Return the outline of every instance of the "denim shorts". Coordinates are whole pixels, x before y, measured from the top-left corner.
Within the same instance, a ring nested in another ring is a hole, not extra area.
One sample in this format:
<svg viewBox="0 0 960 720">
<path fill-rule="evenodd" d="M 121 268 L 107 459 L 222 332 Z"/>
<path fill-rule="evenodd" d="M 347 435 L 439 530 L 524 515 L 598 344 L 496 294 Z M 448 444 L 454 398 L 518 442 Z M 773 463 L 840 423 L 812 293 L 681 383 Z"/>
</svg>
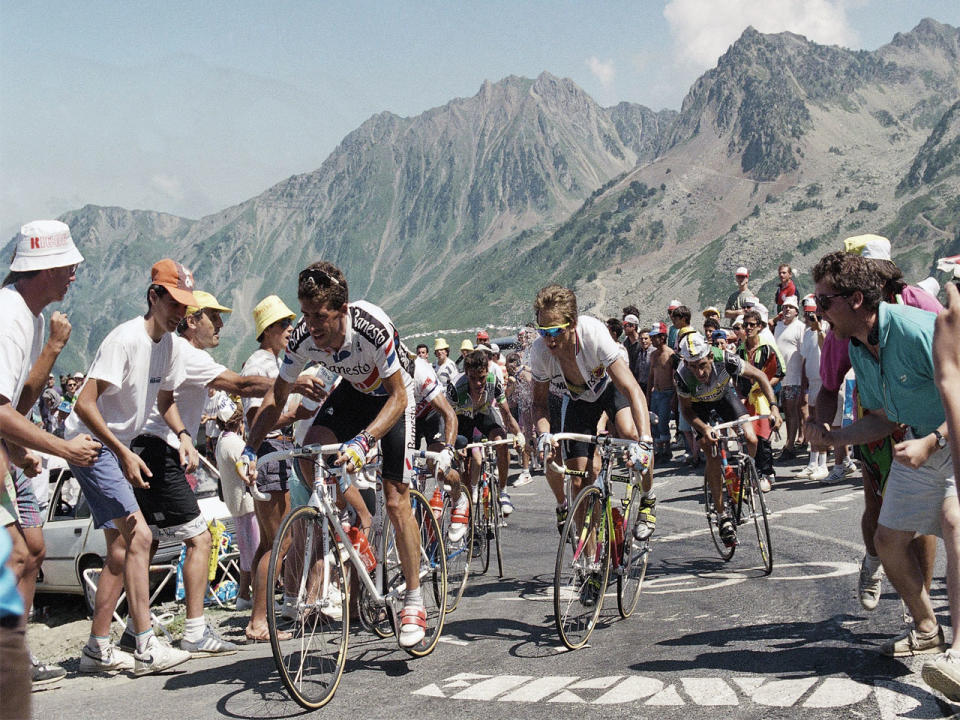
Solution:
<svg viewBox="0 0 960 720">
<path fill-rule="evenodd" d="M 95 462 L 91 467 L 70 466 L 73 476 L 77 480 L 89 506 L 95 529 L 109 528 L 116 529 L 113 519 L 127 517 L 140 510 L 131 484 L 123 475 L 118 459 L 110 449 L 103 446 Z"/>
</svg>

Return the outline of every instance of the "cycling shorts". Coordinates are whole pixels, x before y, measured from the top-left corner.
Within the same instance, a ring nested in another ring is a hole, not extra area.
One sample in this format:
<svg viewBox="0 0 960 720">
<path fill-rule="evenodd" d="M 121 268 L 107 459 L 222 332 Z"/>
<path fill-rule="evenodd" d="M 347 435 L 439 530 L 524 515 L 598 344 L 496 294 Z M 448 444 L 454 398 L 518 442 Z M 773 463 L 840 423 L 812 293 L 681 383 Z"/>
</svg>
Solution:
<svg viewBox="0 0 960 720">
<path fill-rule="evenodd" d="M 443 429 L 443 419 L 439 413 L 434 413 L 424 418 L 417 418 L 415 424 L 415 436 L 414 447 L 419 448 L 421 444 L 421 439 L 425 439 L 428 447 L 432 444 L 438 442 L 442 442 L 444 438 L 442 433 Z"/>
<path fill-rule="evenodd" d="M 561 427 L 563 432 L 577 433 L 595 435 L 601 415 L 606 411 L 611 427 L 616 416 L 619 411 L 630 406 L 628 398 L 622 394 L 611 381 L 597 400 L 591 402 L 574 399 L 570 399 L 564 410 Z M 566 441 L 565 458 L 591 457 L 592 452 L 590 444 L 581 442 Z"/>
<path fill-rule="evenodd" d="M 364 431 L 379 413 L 388 400 L 389 396 L 373 396 L 358 391 L 348 382 L 341 382 L 329 396 L 314 419 L 313 426 L 329 428 L 339 442 L 347 442 Z M 412 465 L 408 460 L 414 448 L 414 406 L 411 401 L 407 406 L 403 415 L 380 440 L 382 459 L 381 474 L 385 479 L 410 485 Z"/>
<path fill-rule="evenodd" d="M 709 424 L 711 420 L 711 413 L 715 411 L 720 422 L 730 422 L 749 415 L 748 410 L 731 385 L 719 400 L 712 402 L 693 402 L 691 406 L 696 417 Z"/>
<path fill-rule="evenodd" d="M 458 427 L 458 440 L 462 438 L 466 440 L 466 444 L 473 442 L 473 437 L 475 431 L 484 437 L 489 438 L 490 434 L 497 430 L 501 430 L 501 433 L 506 434 L 503 426 L 495 418 L 488 414 L 483 414 L 473 417 L 468 417 L 461 415 L 457 415 Z"/>
</svg>

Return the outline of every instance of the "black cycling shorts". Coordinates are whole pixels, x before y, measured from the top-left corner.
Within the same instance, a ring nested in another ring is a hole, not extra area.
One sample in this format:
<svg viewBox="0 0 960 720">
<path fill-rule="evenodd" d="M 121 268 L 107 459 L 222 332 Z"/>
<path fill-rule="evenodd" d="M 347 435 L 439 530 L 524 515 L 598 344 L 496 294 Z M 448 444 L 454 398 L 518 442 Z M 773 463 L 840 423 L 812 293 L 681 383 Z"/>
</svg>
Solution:
<svg viewBox="0 0 960 720">
<path fill-rule="evenodd" d="M 151 487 L 144 489 L 133 487 L 135 497 L 148 524 L 160 528 L 167 528 L 182 525 L 195 519 L 201 514 L 196 497 L 186 478 L 184 468 L 180 462 L 179 451 L 168 445 L 164 439 L 148 434 L 143 434 L 136 437 L 131 444 L 131 450 L 141 458 L 150 470 L 152 477 L 146 479 Z"/>
<path fill-rule="evenodd" d="M 691 406 L 696 417 L 709 424 L 711 420 L 711 412 L 716 411 L 718 422 L 730 422 L 750 414 L 733 387 L 729 386 L 721 399 L 713 402 L 693 402 Z"/>
<path fill-rule="evenodd" d="M 565 406 L 561 426 L 563 432 L 596 435 L 598 422 L 605 411 L 612 426 L 618 411 L 630 407 L 629 401 L 611 381 L 608 386 L 596 401 L 587 401 L 570 399 Z M 565 458 L 590 457 L 592 453 L 591 445 L 581 442 L 566 441 Z"/>
<path fill-rule="evenodd" d="M 505 434 L 505 430 L 494 418 L 487 414 L 482 414 L 475 417 L 469 417 L 461 415 L 457 415 L 458 427 L 458 441 L 461 437 L 467 441 L 462 444 L 468 444 L 474 442 L 474 429 L 484 437 L 488 439 L 491 433 L 498 429 Z"/>
<path fill-rule="evenodd" d="M 387 396 L 373 396 L 358 391 L 347 381 L 339 384 L 329 396 L 314 419 L 313 426 L 324 427 L 332 431 L 338 442 L 346 442 L 358 435 L 369 426 L 388 400 Z M 412 404 L 408 404 L 404 414 L 380 440 L 382 457 L 381 474 L 385 479 L 410 484 L 410 475 L 408 458 L 413 449 L 414 425 L 414 408 Z"/>
<path fill-rule="evenodd" d="M 444 438 L 442 434 L 443 424 L 443 419 L 439 413 L 433 413 L 424 418 L 417 418 L 415 424 L 415 436 L 414 447 L 419 448 L 421 444 L 421 439 L 425 439 L 428 447 L 432 444 L 438 442 L 442 442 Z"/>
</svg>

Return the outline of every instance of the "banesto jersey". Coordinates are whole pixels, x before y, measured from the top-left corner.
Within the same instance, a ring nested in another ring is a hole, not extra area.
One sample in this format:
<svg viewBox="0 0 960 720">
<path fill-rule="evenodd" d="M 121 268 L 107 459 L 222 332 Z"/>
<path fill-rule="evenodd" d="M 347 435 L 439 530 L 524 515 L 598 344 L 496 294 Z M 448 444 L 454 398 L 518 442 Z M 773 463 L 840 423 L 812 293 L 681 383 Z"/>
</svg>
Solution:
<svg viewBox="0 0 960 720">
<path fill-rule="evenodd" d="M 374 396 L 388 396 L 383 380 L 397 372 L 402 372 L 408 398 L 412 402 L 413 381 L 401 363 L 398 351 L 401 346 L 398 332 L 390 319 L 381 308 L 366 301 L 348 303 L 346 332 L 342 348 L 333 352 L 316 347 L 303 318 L 298 321 L 291 335 L 281 361 L 280 378 L 292 384 L 311 360 L 339 375 L 360 392 Z"/>
</svg>

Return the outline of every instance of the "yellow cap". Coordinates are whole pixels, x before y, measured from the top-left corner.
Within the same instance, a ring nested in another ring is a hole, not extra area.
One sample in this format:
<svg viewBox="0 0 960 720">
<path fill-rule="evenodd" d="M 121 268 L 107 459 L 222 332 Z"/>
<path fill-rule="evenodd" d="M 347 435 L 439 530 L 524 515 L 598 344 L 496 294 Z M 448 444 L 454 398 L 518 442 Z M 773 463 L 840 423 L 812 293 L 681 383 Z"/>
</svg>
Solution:
<svg viewBox="0 0 960 720">
<path fill-rule="evenodd" d="M 471 351 L 475 348 L 472 343 L 468 338 L 461 343 L 460 348 L 461 352 L 467 351 Z"/>
<path fill-rule="evenodd" d="M 888 239 L 874 234 L 866 234 L 847 238 L 844 241 L 844 251 L 853 254 L 857 254 L 869 259 L 878 259 L 891 260 L 891 245 Z"/>
<path fill-rule="evenodd" d="M 190 315 L 207 308 L 229 313 L 233 310 L 220 304 L 215 296 L 208 292 L 193 290 L 194 297 L 197 302 L 197 306 L 188 306 L 186 313 Z"/>
<path fill-rule="evenodd" d="M 444 338 L 440 337 L 435 339 L 434 346 L 434 352 L 441 349 L 445 349 L 449 350 L 449 346 L 447 342 Z"/>
<path fill-rule="evenodd" d="M 255 337 L 259 338 L 267 327 L 281 319 L 287 318 L 294 319 L 295 315 L 284 303 L 277 295 L 269 295 L 258 303 L 253 310 L 253 316 L 255 323 Z"/>
</svg>

